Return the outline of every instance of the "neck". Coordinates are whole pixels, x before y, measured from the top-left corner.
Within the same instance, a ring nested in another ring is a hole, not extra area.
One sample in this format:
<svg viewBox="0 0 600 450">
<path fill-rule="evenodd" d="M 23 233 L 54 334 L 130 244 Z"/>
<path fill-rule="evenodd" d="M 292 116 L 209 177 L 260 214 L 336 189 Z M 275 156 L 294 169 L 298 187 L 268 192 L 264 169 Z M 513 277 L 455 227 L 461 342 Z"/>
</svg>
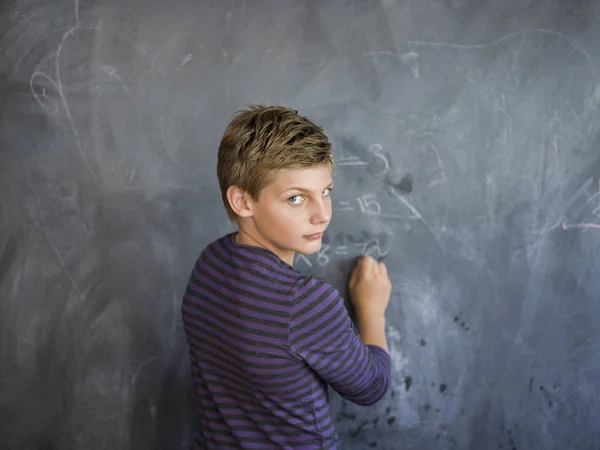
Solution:
<svg viewBox="0 0 600 450">
<path fill-rule="evenodd" d="M 249 230 L 240 226 L 237 233 L 234 238 L 237 244 L 252 246 L 263 248 L 269 250 L 289 265 L 293 265 L 294 253 L 293 251 L 286 251 L 278 248 L 270 243 L 255 230 Z"/>
</svg>

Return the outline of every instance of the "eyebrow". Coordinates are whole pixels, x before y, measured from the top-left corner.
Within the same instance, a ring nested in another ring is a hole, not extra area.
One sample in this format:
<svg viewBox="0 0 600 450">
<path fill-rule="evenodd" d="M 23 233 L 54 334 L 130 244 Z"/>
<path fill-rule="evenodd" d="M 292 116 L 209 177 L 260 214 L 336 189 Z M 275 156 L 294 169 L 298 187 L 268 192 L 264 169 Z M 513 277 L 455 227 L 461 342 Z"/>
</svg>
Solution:
<svg viewBox="0 0 600 450">
<path fill-rule="evenodd" d="M 297 190 L 306 193 L 310 193 L 310 190 L 300 187 L 291 187 L 286 189 L 282 192 L 287 192 L 293 190 Z M 333 188 L 334 184 L 333 180 L 332 182 L 327 185 L 324 189 Z"/>
</svg>

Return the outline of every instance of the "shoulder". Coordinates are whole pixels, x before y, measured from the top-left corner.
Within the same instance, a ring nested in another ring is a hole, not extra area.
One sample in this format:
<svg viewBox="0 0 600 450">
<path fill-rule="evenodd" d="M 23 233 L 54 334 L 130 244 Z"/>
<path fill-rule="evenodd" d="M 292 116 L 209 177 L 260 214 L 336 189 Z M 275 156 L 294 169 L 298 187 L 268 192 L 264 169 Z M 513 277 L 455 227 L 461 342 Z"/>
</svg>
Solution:
<svg viewBox="0 0 600 450">
<path fill-rule="evenodd" d="M 236 243 L 233 237 L 235 233 L 231 233 L 223 236 L 209 243 L 202 251 L 197 260 L 196 266 L 199 271 L 206 269 L 217 273 L 226 280 L 231 279 L 240 279 L 249 287 L 258 287 L 275 290 L 283 295 L 285 293 L 288 297 L 292 296 L 296 288 L 302 284 L 303 274 L 281 260 L 271 252 L 263 248 L 240 245 Z"/>
<path fill-rule="evenodd" d="M 204 246 L 200 253 L 201 256 L 203 254 L 218 247 L 224 247 L 230 237 L 230 234 L 226 234 L 214 239 Z"/>
<path fill-rule="evenodd" d="M 202 266 L 207 263 L 208 260 L 213 260 L 228 259 L 229 257 L 226 251 L 227 249 L 227 243 L 228 235 L 224 235 L 208 243 L 204 247 L 200 252 L 196 260 L 196 266 Z"/>
</svg>

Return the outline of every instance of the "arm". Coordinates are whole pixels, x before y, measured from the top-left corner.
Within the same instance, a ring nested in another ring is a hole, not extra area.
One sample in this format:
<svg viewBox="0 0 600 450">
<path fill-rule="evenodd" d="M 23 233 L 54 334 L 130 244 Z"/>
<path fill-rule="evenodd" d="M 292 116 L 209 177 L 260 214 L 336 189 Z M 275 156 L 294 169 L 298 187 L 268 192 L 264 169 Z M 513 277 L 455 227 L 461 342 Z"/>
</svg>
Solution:
<svg viewBox="0 0 600 450">
<path fill-rule="evenodd" d="M 324 281 L 309 277 L 297 289 L 290 317 L 290 326 L 289 343 L 294 354 L 305 361 L 315 372 L 337 392 L 346 399 L 360 405 L 372 405 L 381 399 L 388 389 L 390 380 L 390 357 L 384 349 L 374 345 L 368 345 L 362 342 L 348 314 L 343 301 L 337 290 Z"/>
</svg>

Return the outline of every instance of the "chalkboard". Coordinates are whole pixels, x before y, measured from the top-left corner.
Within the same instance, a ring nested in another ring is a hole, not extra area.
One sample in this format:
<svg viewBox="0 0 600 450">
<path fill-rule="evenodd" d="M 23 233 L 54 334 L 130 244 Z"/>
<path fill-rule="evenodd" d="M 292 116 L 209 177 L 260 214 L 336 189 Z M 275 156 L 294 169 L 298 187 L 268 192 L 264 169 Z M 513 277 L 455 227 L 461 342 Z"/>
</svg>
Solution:
<svg viewBox="0 0 600 450">
<path fill-rule="evenodd" d="M 387 328 L 394 378 L 387 396 L 373 407 L 354 406 L 332 393 L 331 402 L 344 449 L 598 449 L 600 444 L 600 185 L 599 2 L 558 0 L 274 1 L 7 0 L 0 7 L 0 443 L 1 449 L 189 449 L 197 428 L 186 343 L 178 310 L 188 274 L 197 255 L 208 242 L 232 230 L 222 206 L 216 179 L 216 149 L 233 112 L 251 103 L 287 105 L 323 126 L 333 142 L 336 162 L 333 220 L 319 254 L 296 257 L 297 269 L 327 278 L 345 294 L 350 269 L 361 252 L 385 258 L 393 285 Z"/>
</svg>

